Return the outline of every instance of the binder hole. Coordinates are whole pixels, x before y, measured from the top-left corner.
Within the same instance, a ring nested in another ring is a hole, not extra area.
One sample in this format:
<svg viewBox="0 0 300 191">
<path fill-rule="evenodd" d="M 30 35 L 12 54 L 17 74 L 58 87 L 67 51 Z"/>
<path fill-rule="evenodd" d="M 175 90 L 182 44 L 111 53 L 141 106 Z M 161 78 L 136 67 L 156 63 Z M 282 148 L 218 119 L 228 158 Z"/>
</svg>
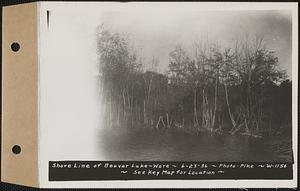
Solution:
<svg viewBox="0 0 300 191">
<path fill-rule="evenodd" d="M 12 152 L 17 155 L 18 154 L 22 153 L 21 152 L 21 147 L 18 145 L 14 145 L 12 148 Z"/>
<path fill-rule="evenodd" d="M 15 52 L 19 51 L 20 47 L 19 43 L 15 42 L 14 41 L 11 45 L 11 49 Z"/>
</svg>

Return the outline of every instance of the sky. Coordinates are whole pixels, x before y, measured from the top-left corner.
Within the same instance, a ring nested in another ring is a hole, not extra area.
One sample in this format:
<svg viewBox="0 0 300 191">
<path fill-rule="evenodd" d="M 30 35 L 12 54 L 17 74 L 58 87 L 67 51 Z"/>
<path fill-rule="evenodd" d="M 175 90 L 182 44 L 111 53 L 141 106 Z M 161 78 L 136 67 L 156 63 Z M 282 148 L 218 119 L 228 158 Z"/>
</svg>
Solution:
<svg viewBox="0 0 300 191">
<path fill-rule="evenodd" d="M 292 17 L 291 12 L 284 10 L 271 10 L 225 11 L 170 11 L 153 10 L 149 11 L 117 11 L 103 12 L 100 17 L 99 23 L 103 23 L 105 27 L 113 31 L 128 34 L 135 45 L 136 49 L 138 49 L 146 60 L 150 60 L 153 55 L 159 59 L 159 67 L 160 71 L 166 71 L 169 61 L 169 53 L 174 49 L 175 45 L 181 45 L 191 51 L 192 45 L 195 41 L 202 41 L 207 39 L 211 42 L 216 43 L 223 47 L 230 47 L 236 38 L 244 38 L 247 34 L 250 39 L 256 35 L 263 36 L 267 48 L 276 52 L 276 56 L 278 56 L 280 69 L 286 70 L 288 75 L 291 76 L 292 56 Z"/>
</svg>

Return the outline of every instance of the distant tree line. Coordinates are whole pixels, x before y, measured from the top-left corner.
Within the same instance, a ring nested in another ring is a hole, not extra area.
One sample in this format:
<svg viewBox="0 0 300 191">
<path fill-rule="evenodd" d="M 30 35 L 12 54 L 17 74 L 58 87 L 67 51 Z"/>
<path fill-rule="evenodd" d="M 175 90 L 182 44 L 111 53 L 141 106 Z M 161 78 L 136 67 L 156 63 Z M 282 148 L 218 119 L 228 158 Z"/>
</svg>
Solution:
<svg viewBox="0 0 300 191">
<path fill-rule="evenodd" d="M 278 59 L 273 51 L 267 50 L 262 37 L 257 36 L 253 38 L 237 39 L 232 47 L 224 48 L 217 44 L 206 41 L 194 43 L 191 50 L 187 51 L 180 45 L 176 46 L 169 54 L 168 72 L 164 74 L 155 72 L 159 61 L 155 56 L 147 62 L 143 60 L 134 47 L 131 40 L 124 34 L 110 31 L 101 26 L 98 31 L 97 45 L 99 57 L 99 80 L 105 116 L 105 127 L 143 127 L 168 129 L 173 128 L 181 129 L 199 134 L 204 131 L 259 136 L 264 134 L 291 133 L 291 103 L 292 83 L 287 78 L 285 72 L 278 69 Z M 151 66 L 148 70 L 144 69 L 146 65 Z"/>
</svg>

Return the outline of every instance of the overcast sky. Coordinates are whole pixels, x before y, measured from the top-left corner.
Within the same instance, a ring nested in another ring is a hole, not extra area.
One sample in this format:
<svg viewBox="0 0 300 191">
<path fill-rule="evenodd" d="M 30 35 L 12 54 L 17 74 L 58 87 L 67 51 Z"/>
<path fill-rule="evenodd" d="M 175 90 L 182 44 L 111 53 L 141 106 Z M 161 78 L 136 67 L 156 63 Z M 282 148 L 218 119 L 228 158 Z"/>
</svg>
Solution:
<svg viewBox="0 0 300 191">
<path fill-rule="evenodd" d="M 153 56 L 157 57 L 160 61 L 159 68 L 163 71 L 167 69 L 169 57 L 169 52 L 173 49 L 176 44 L 181 44 L 187 49 L 191 48 L 192 43 L 196 40 L 200 40 L 207 39 L 211 42 L 216 42 L 223 47 L 230 46 L 238 36 L 242 36 L 246 34 L 250 35 L 262 35 L 269 50 L 274 50 L 279 59 L 279 64 L 282 69 L 286 70 L 289 76 L 291 76 L 292 34 L 292 14 L 288 11 L 273 10 L 245 11 L 193 11 L 189 12 L 185 11 L 151 11 L 138 11 L 121 11 L 102 12 L 98 23 L 104 23 L 104 25 L 114 31 L 129 34 L 131 38 L 134 42 L 137 49 L 142 49 L 142 53 L 147 60 Z"/>
</svg>

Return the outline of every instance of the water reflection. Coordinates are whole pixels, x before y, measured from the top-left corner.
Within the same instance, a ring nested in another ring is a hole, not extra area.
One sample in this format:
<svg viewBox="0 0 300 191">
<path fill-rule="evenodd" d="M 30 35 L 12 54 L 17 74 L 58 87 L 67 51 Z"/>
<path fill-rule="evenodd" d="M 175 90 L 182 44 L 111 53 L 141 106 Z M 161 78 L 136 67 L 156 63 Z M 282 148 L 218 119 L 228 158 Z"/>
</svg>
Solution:
<svg viewBox="0 0 300 191">
<path fill-rule="evenodd" d="M 188 133 L 175 130 L 162 131 L 151 129 L 140 128 L 124 129 L 116 128 L 118 129 L 111 129 L 101 130 L 99 133 L 99 140 L 98 145 L 104 153 L 99 154 L 102 160 L 107 160 L 162 161 L 225 161 L 236 162 L 240 161 L 275 162 L 288 162 L 292 161 L 291 141 L 288 137 L 279 136 L 275 137 L 255 138 L 247 136 L 235 135 L 212 135 L 208 133 L 197 135 L 192 135 Z"/>
</svg>

